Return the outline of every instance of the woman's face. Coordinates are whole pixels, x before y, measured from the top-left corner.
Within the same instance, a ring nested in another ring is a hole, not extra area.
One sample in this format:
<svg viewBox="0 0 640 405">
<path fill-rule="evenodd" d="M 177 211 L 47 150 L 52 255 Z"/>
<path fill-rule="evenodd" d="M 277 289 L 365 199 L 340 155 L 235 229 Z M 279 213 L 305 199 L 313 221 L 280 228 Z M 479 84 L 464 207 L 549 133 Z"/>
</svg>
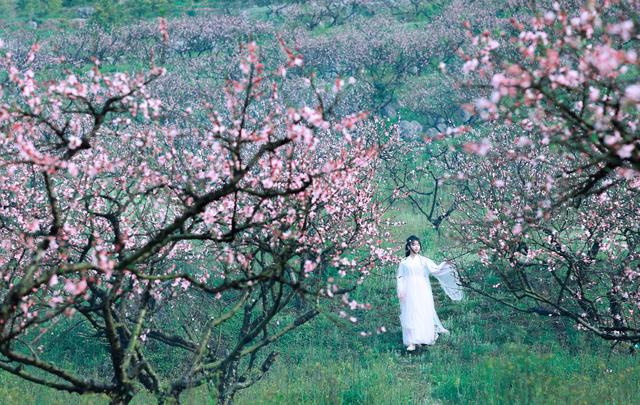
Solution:
<svg viewBox="0 0 640 405">
<path fill-rule="evenodd" d="M 421 245 L 420 247 L 420 242 L 416 240 L 413 240 L 410 244 L 409 246 L 412 253 L 417 254 L 420 252 Z"/>
</svg>

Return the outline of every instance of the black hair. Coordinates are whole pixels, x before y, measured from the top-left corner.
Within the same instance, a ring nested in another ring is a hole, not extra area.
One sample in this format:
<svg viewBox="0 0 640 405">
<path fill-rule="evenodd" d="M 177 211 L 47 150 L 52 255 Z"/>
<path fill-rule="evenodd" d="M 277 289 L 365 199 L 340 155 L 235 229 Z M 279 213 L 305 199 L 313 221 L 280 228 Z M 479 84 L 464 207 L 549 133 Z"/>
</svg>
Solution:
<svg viewBox="0 0 640 405">
<path fill-rule="evenodd" d="M 405 248 L 405 255 L 406 257 L 410 256 L 411 250 L 410 251 L 410 246 L 413 241 L 418 241 L 418 242 L 421 246 L 421 242 L 417 236 L 413 235 L 411 235 L 406 239 Z"/>
</svg>

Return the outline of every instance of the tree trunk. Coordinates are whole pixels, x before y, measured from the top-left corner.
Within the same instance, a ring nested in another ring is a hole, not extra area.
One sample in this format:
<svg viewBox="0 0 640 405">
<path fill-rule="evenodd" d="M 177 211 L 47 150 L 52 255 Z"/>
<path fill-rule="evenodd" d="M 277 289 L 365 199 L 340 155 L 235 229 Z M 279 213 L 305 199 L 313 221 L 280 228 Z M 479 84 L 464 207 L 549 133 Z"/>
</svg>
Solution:
<svg viewBox="0 0 640 405">
<path fill-rule="evenodd" d="M 233 398 L 236 391 L 235 387 L 237 380 L 237 370 L 239 362 L 237 359 L 232 361 L 223 368 L 219 376 L 219 380 L 217 386 L 218 390 L 217 401 L 218 405 L 231 405 L 233 402 Z"/>
</svg>

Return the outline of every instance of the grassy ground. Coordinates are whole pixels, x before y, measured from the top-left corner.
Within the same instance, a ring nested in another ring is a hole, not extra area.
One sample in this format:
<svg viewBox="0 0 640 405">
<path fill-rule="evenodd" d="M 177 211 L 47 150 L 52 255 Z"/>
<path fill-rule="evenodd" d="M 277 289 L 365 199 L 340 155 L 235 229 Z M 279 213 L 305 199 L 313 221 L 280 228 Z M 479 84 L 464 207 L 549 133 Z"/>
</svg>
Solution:
<svg viewBox="0 0 640 405">
<path fill-rule="evenodd" d="M 410 354 L 404 351 L 398 319 L 398 306 L 395 296 L 395 268 L 389 267 L 378 271 L 371 276 L 354 297 L 359 301 L 373 303 L 373 309 L 360 314 L 358 324 L 340 327 L 322 317 L 284 337 L 274 348 L 280 353 L 278 360 L 264 379 L 237 396 L 237 404 L 429 404 L 433 403 L 454 404 L 540 404 L 623 404 L 640 403 L 637 384 L 640 379 L 640 363 L 639 358 L 619 349 L 612 351 L 607 344 L 577 331 L 562 320 L 513 313 L 485 300 L 471 296 L 459 303 L 449 301 L 434 283 L 434 292 L 439 315 L 452 334 L 440 338 L 435 345 Z M 107 404 L 106 397 L 70 395 L 43 388 L 0 372 L 0 405 L 47 404 Z M 407 223 L 393 230 L 393 239 L 400 240 L 412 233 L 424 237 L 424 252 L 438 261 L 446 251 L 443 239 L 424 230 L 428 228 L 415 213 L 405 208 L 395 219 Z M 205 387 L 183 393 L 182 402 L 188 405 L 215 403 Z M 134 398 L 133 405 L 154 404 L 154 398 L 143 392 Z M 388 333 L 360 337 L 359 331 L 373 331 L 380 326 L 386 326 Z"/>
<path fill-rule="evenodd" d="M 571 325 L 538 317 L 525 317 L 504 311 L 490 303 L 472 298 L 459 303 L 446 302 L 437 292 L 439 313 L 452 334 L 440 338 L 435 345 L 409 354 L 402 349 L 395 299 L 389 298 L 386 304 L 380 300 L 372 311 L 363 316 L 359 327 L 340 328 L 323 318 L 285 337 L 278 345 L 279 359 L 264 380 L 238 395 L 237 404 L 420 404 L 435 403 L 458 404 L 566 403 L 571 404 L 628 404 L 640 401 L 636 383 L 640 380 L 640 363 L 637 357 L 621 351 L 611 351 L 608 346 L 574 330 Z M 108 402 L 104 397 L 62 394 L 21 381 L 4 373 L 0 373 L 0 404 L 99 404 Z M 185 404 L 214 403 L 207 390 L 202 388 L 185 393 L 182 398 Z M 357 331 L 384 323 L 389 331 L 384 334 L 360 337 Z M 134 399 L 133 404 L 153 404 L 153 398 L 143 392 Z"/>
<path fill-rule="evenodd" d="M 460 304 L 446 304 L 440 307 L 445 323 L 452 331 L 452 336 L 442 336 L 435 346 L 422 349 L 412 355 L 402 350 L 399 326 L 390 318 L 389 333 L 362 338 L 329 327 L 324 329 L 320 321 L 286 345 L 292 349 L 265 380 L 238 398 L 239 404 L 262 403 L 367 404 L 453 403 L 460 404 L 563 403 L 580 404 L 618 403 L 626 404 L 640 401 L 636 383 L 640 380 L 640 364 L 637 358 L 626 353 L 610 352 L 609 347 L 584 335 L 576 333 L 571 326 L 541 318 L 525 318 L 500 311 L 491 314 L 492 307 L 484 302 L 469 300 Z M 319 341 L 310 336 L 322 336 Z"/>
</svg>

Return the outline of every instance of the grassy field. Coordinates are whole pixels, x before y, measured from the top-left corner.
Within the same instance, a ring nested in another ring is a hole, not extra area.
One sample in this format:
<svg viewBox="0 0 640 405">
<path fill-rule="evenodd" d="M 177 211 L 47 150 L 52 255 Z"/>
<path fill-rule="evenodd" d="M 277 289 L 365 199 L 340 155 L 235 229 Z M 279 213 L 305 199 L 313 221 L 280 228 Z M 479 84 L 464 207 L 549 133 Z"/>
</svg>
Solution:
<svg viewBox="0 0 640 405">
<path fill-rule="evenodd" d="M 640 379 L 640 360 L 622 347 L 612 350 L 609 344 L 578 331 L 569 323 L 536 315 L 514 313 L 480 297 L 470 296 L 458 303 L 447 300 L 437 284 L 433 284 L 438 313 L 452 335 L 439 337 L 435 345 L 410 354 L 404 350 L 398 316 L 399 310 L 395 294 L 395 268 L 387 267 L 372 274 L 354 297 L 361 302 L 371 302 L 373 308 L 360 314 L 358 324 L 340 326 L 323 316 L 285 336 L 274 346 L 280 357 L 264 379 L 237 396 L 236 404 L 476 404 L 631 404 L 640 402 L 637 386 Z M 0 405 L 47 404 L 107 404 L 105 396 L 68 394 L 40 387 L 0 371 Z M 424 253 L 439 261 L 446 253 L 445 239 L 427 231 L 428 225 L 409 209 L 404 209 L 392 218 L 406 224 L 392 229 L 392 238 L 398 241 L 412 233 L 424 237 Z M 188 405 L 215 403 L 214 397 L 204 386 L 184 393 L 180 399 Z M 154 397 L 141 391 L 131 403 L 141 405 L 155 403 Z M 373 331 L 380 326 L 386 326 L 387 333 L 361 337 L 360 331 Z M 64 342 L 66 347 L 59 350 L 72 354 L 71 342 Z M 66 357 L 70 362 L 82 357 L 82 352 Z"/>
<path fill-rule="evenodd" d="M 640 401 L 636 383 L 640 380 L 640 364 L 637 357 L 624 352 L 610 350 L 609 346 L 576 331 L 572 326 L 560 321 L 505 312 L 491 303 L 470 298 L 460 303 L 446 302 L 438 292 L 440 314 L 453 334 L 441 337 L 433 347 L 423 348 L 413 355 L 403 351 L 395 301 L 390 296 L 385 307 L 381 301 L 362 322 L 371 324 L 385 322 L 389 333 L 362 338 L 343 330 L 318 322 L 283 343 L 290 348 L 267 378 L 238 398 L 240 404 L 269 403 L 365 404 L 369 403 L 402 404 L 442 403 L 461 404 L 484 403 L 488 404 L 541 403 L 599 404 L 604 403 L 628 404 Z"/>
<path fill-rule="evenodd" d="M 631 404 L 640 401 L 636 383 L 640 380 L 640 363 L 637 357 L 593 339 L 561 321 L 515 314 L 505 311 L 491 303 L 471 297 L 460 303 L 447 302 L 438 291 L 436 297 L 440 316 L 453 334 L 440 338 L 435 345 L 410 354 L 403 350 L 394 296 L 377 295 L 374 308 L 362 316 L 359 325 L 345 328 L 338 327 L 323 317 L 283 338 L 275 349 L 281 354 L 269 374 L 253 387 L 239 394 L 236 403 L 241 404 L 428 404 L 435 403 L 458 404 L 538 404 L 542 403 L 597 404 Z M 69 395 L 42 388 L 0 372 L 0 403 L 5 404 L 107 404 L 106 397 Z M 205 387 L 185 393 L 182 398 L 184 404 L 215 403 Z M 384 324 L 389 332 L 360 337 L 358 331 Z M 363 291 L 373 294 L 390 286 L 372 279 Z M 134 399 L 133 404 L 153 404 L 153 398 L 143 392 Z"/>
</svg>

